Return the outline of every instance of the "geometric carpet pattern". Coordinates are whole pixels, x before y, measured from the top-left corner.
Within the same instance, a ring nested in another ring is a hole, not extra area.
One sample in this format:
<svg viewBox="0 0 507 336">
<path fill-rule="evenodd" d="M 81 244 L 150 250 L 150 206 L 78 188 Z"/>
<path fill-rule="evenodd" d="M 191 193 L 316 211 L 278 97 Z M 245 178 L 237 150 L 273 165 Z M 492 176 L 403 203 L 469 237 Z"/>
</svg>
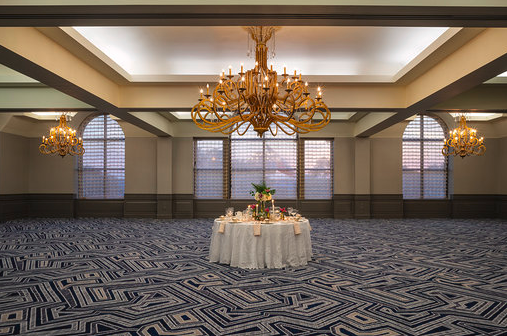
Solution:
<svg viewBox="0 0 507 336">
<path fill-rule="evenodd" d="M 0 224 L 0 335 L 22 334 L 39 335 L 360 335 L 386 336 L 401 335 L 507 335 L 507 222 L 500 220 L 354 220 L 312 219 L 313 260 L 303 267 L 279 269 L 246 270 L 208 262 L 208 257 L 212 220 L 92 219 L 25 219 Z"/>
</svg>

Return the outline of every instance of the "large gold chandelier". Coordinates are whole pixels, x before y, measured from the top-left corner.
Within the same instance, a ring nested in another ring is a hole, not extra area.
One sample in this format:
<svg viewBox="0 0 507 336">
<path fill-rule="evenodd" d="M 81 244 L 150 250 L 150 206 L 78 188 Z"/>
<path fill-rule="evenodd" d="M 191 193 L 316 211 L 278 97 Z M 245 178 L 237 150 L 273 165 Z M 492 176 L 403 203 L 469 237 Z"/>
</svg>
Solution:
<svg viewBox="0 0 507 336">
<path fill-rule="evenodd" d="M 63 158 L 66 154 L 75 155 L 83 155 L 84 153 L 83 143 L 82 139 L 76 137 L 76 130 L 74 130 L 67 125 L 67 118 L 64 112 L 60 117 L 58 126 L 50 129 L 50 133 L 48 137 L 43 136 L 41 145 L 39 147 L 40 152 L 43 154 L 54 154 L 56 153 Z"/>
<path fill-rule="evenodd" d="M 211 94 L 208 84 L 205 95 L 201 88 L 199 101 L 192 109 L 191 114 L 193 121 L 202 129 L 213 132 L 221 132 L 225 134 L 236 132 L 242 136 L 251 126 L 261 137 L 268 129 L 274 136 L 280 130 L 289 135 L 296 133 L 306 133 L 319 130 L 329 123 L 331 116 L 329 109 L 323 101 L 321 88 L 317 87 L 316 98 L 311 98 L 308 89 L 308 83 L 303 81 L 300 73 L 295 72 L 292 76 L 288 74 L 284 66 L 284 72 L 279 78 L 272 65 L 269 69 L 267 65 L 268 49 L 266 44 L 279 27 L 260 27 L 252 26 L 245 28 L 255 42 L 255 68 L 244 72 L 243 65 L 237 76 L 232 74 L 231 65 L 227 74 L 222 70 L 219 81 Z"/>
<path fill-rule="evenodd" d="M 479 156 L 485 154 L 486 148 L 483 143 L 484 137 L 477 138 L 477 129 L 469 128 L 466 123 L 466 118 L 463 113 L 459 118 L 459 127 L 452 130 L 449 135 L 449 138 L 444 140 L 444 145 L 442 152 L 444 156 L 448 156 L 452 155 L 456 156 L 459 155 L 462 159 L 466 156 L 475 155 Z"/>
</svg>

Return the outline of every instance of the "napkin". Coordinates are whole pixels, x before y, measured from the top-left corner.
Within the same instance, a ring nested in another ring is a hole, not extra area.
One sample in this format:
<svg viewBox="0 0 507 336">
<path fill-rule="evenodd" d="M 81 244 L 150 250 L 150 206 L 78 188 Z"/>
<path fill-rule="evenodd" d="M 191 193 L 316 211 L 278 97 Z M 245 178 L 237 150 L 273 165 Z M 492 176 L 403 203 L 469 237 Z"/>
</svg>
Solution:
<svg viewBox="0 0 507 336">
<path fill-rule="evenodd" d="M 254 236 L 260 236 L 261 234 L 261 224 L 259 223 L 255 223 L 253 227 L 253 232 Z"/>
<path fill-rule="evenodd" d="M 294 222 L 293 227 L 294 225 L 294 234 L 297 235 L 301 234 L 301 230 L 300 225 L 298 222 Z"/>
<path fill-rule="evenodd" d="M 220 233 L 224 233 L 225 229 L 225 223 L 226 222 L 222 221 L 221 220 L 218 232 Z"/>
</svg>

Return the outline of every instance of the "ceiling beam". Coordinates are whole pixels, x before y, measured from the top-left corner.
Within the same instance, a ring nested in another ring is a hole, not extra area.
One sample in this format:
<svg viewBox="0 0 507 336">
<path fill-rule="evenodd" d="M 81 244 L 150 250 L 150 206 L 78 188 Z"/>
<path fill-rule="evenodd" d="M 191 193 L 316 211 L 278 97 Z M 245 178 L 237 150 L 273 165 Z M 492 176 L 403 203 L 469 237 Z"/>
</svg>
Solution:
<svg viewBox="0 0 507 336">
<path fill-rule="evenodd" d="M 397 110 L 396 114 L 376 124 L 373 124 L 357 133 L 357 137 L 369 137 L 417 113 L 423 112 L 438 104 L 442 103 L 483 83 L 487 80 L 507 70 L 507 44 L 499 42 L 507 40 L 507 29 L 487 29 L 462 47 L 412 82 L 406 88 L 406 108 Z"/>
<path fill-rule="evenodd" d="M 38 26 L 42 27 L 55 26 L 232 26 L 255 25 L 338 26 L 431 26 L 456 27 L 505 27 L 507 20 L 507 7 L 473 6 L 468 7 L 450 6 L 382 6 L 328 5 L 271 5 L 267 4 L 245 5 L 195 5 L 44 5 L 0 6 L 0 26 Z"/>
<path fill-rule="evenodd" d="M 174 134 L 172 123 L 167 119 L 158 114 L 159 118 L 154 115 L 156 114 L 139 114 L 135 112 L 131 113 L 128 109 L 116 109 L 109 113 L 121 119 L 138 127 L 155 135 L 160 137 L 164 137 L 173 136 Z"/>
<path fill-rule="evenodd" d="M 86 63 L 117 84 L 122 85 L 129 84 L 123 73 L 119 73 L 122 69 L 118 66 L 113 69 L 110 65 L 105 63 L 102 59 L 98 57 L 103 52 L 76 32 L 73 28 L 63 27 L 37 27 L 36 29 L 75 55 L 79 55 L 79 58 Z"/>
<path fill-rule="evenodd" d="M 352 85 L 340 84 L 332 84 L 330 83 L 323 86 L 323 94 L 326 105 L 333 111 L 348 112 L 358 112 L 391 111 L 395 109 L 404 107 L 404 88 L 401 86 L 382 84 L 356 84 Z M 183 111 L 187 110 L 196 104 L 199 96 L 199 86 L 195 85 L 173 85 L 134 84 L 121 87 L 119 102 L 119 107 L 126 108 L 137 111 L 149 110 L 176 111 Z M 317 86 L 313 86 L 311 89 L 315 90 Z"/>
<path fill-rule="evenodd" d="M 116 106 L 119 94 L 119 87 L 114 83 L 39 31 L 33 28 L 0 28 L 0 63 L 82 102 L 87 106 L 94 106 L 99 112 L 109 113 L 122 119 L 158 136 L 170 136 L 170 134 L 153 125 L 132 115 L 128 114 L 128 110 L 122 109 Z"/>
<path fill-rule="evenodd" d="M 38 111 L 49 110 L 53 111 L 58 110 L 72 110 L 95 109 L 94 107 L 50 87 L 42 86 L 12 87 L 0 87 L 0 112 L 5 111 L 9 111 L 10 112 L 24 110 L 29 111 Z"/>
<path fill-rule="evenodd" d="M 33 27 L 10 28 L 0 28 L 0 62 L 6 66 L 16 71 L 67 94 L 86 103 L 101 109 L 117 106 L 119 91 L 119 86 L 63 47 Z"/>
<path fill-rule="evenodd" d="M 482 84 L 472 89 L 459 94 L 452 98 L 434 106 L 430 109 L 437 110 L 467 110 L 476 112 L 487 111 L 507 111 L 507 84 Z"/>
<path fill-rule="evenodd" d="M 385 112 L 381 113 L 371 113 L 365 116 L 356 122 L 354 129 L 354 136 L 357 136 L 363 133 L 367 130 L 389 119 L 396 115 L 396 112 Z"/>
</svg>

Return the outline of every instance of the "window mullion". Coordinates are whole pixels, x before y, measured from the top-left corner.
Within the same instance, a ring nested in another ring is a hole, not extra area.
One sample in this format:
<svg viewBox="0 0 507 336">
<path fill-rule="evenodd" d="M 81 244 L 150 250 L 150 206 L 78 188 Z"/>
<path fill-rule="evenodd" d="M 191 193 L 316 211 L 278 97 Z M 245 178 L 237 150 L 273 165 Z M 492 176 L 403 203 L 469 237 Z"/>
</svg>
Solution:
<svg viewBox="0 0 507 336">
<path fill-rule="evenodd" d="M 106 179 L 107 170 L 106 172 L 107 166 L 107 140 L 108 136 L 107 119 L 105 115 L 103 119 L 104 123 L 103 127 L 104 131 L 103 145 L 104 143 L 103 150 L 104 150 L 103 157 L 103 169 L 104 167 L 103 174 L 103 198 L 107 198 L 107 190 L 106 192 L 107 186 L 107 177 Z"/>
<path fill-rule="evenodd" d="M 424 197 L 424 140 L 423 142 L 424 136 L 424 117 L 422 114 L 420 117 L 420 170 L 420 198 L 423 199 Z"/>
<path fill-rule="evenodd" d="M 297 146 L 297 154 L 298 152 L 297 159 L 297 178 L 298 198 L 300 199 L 304 199 L 304 176 L 305 172 L 304 153 L 304 139 L 298 139 Z"/>
</svg>

